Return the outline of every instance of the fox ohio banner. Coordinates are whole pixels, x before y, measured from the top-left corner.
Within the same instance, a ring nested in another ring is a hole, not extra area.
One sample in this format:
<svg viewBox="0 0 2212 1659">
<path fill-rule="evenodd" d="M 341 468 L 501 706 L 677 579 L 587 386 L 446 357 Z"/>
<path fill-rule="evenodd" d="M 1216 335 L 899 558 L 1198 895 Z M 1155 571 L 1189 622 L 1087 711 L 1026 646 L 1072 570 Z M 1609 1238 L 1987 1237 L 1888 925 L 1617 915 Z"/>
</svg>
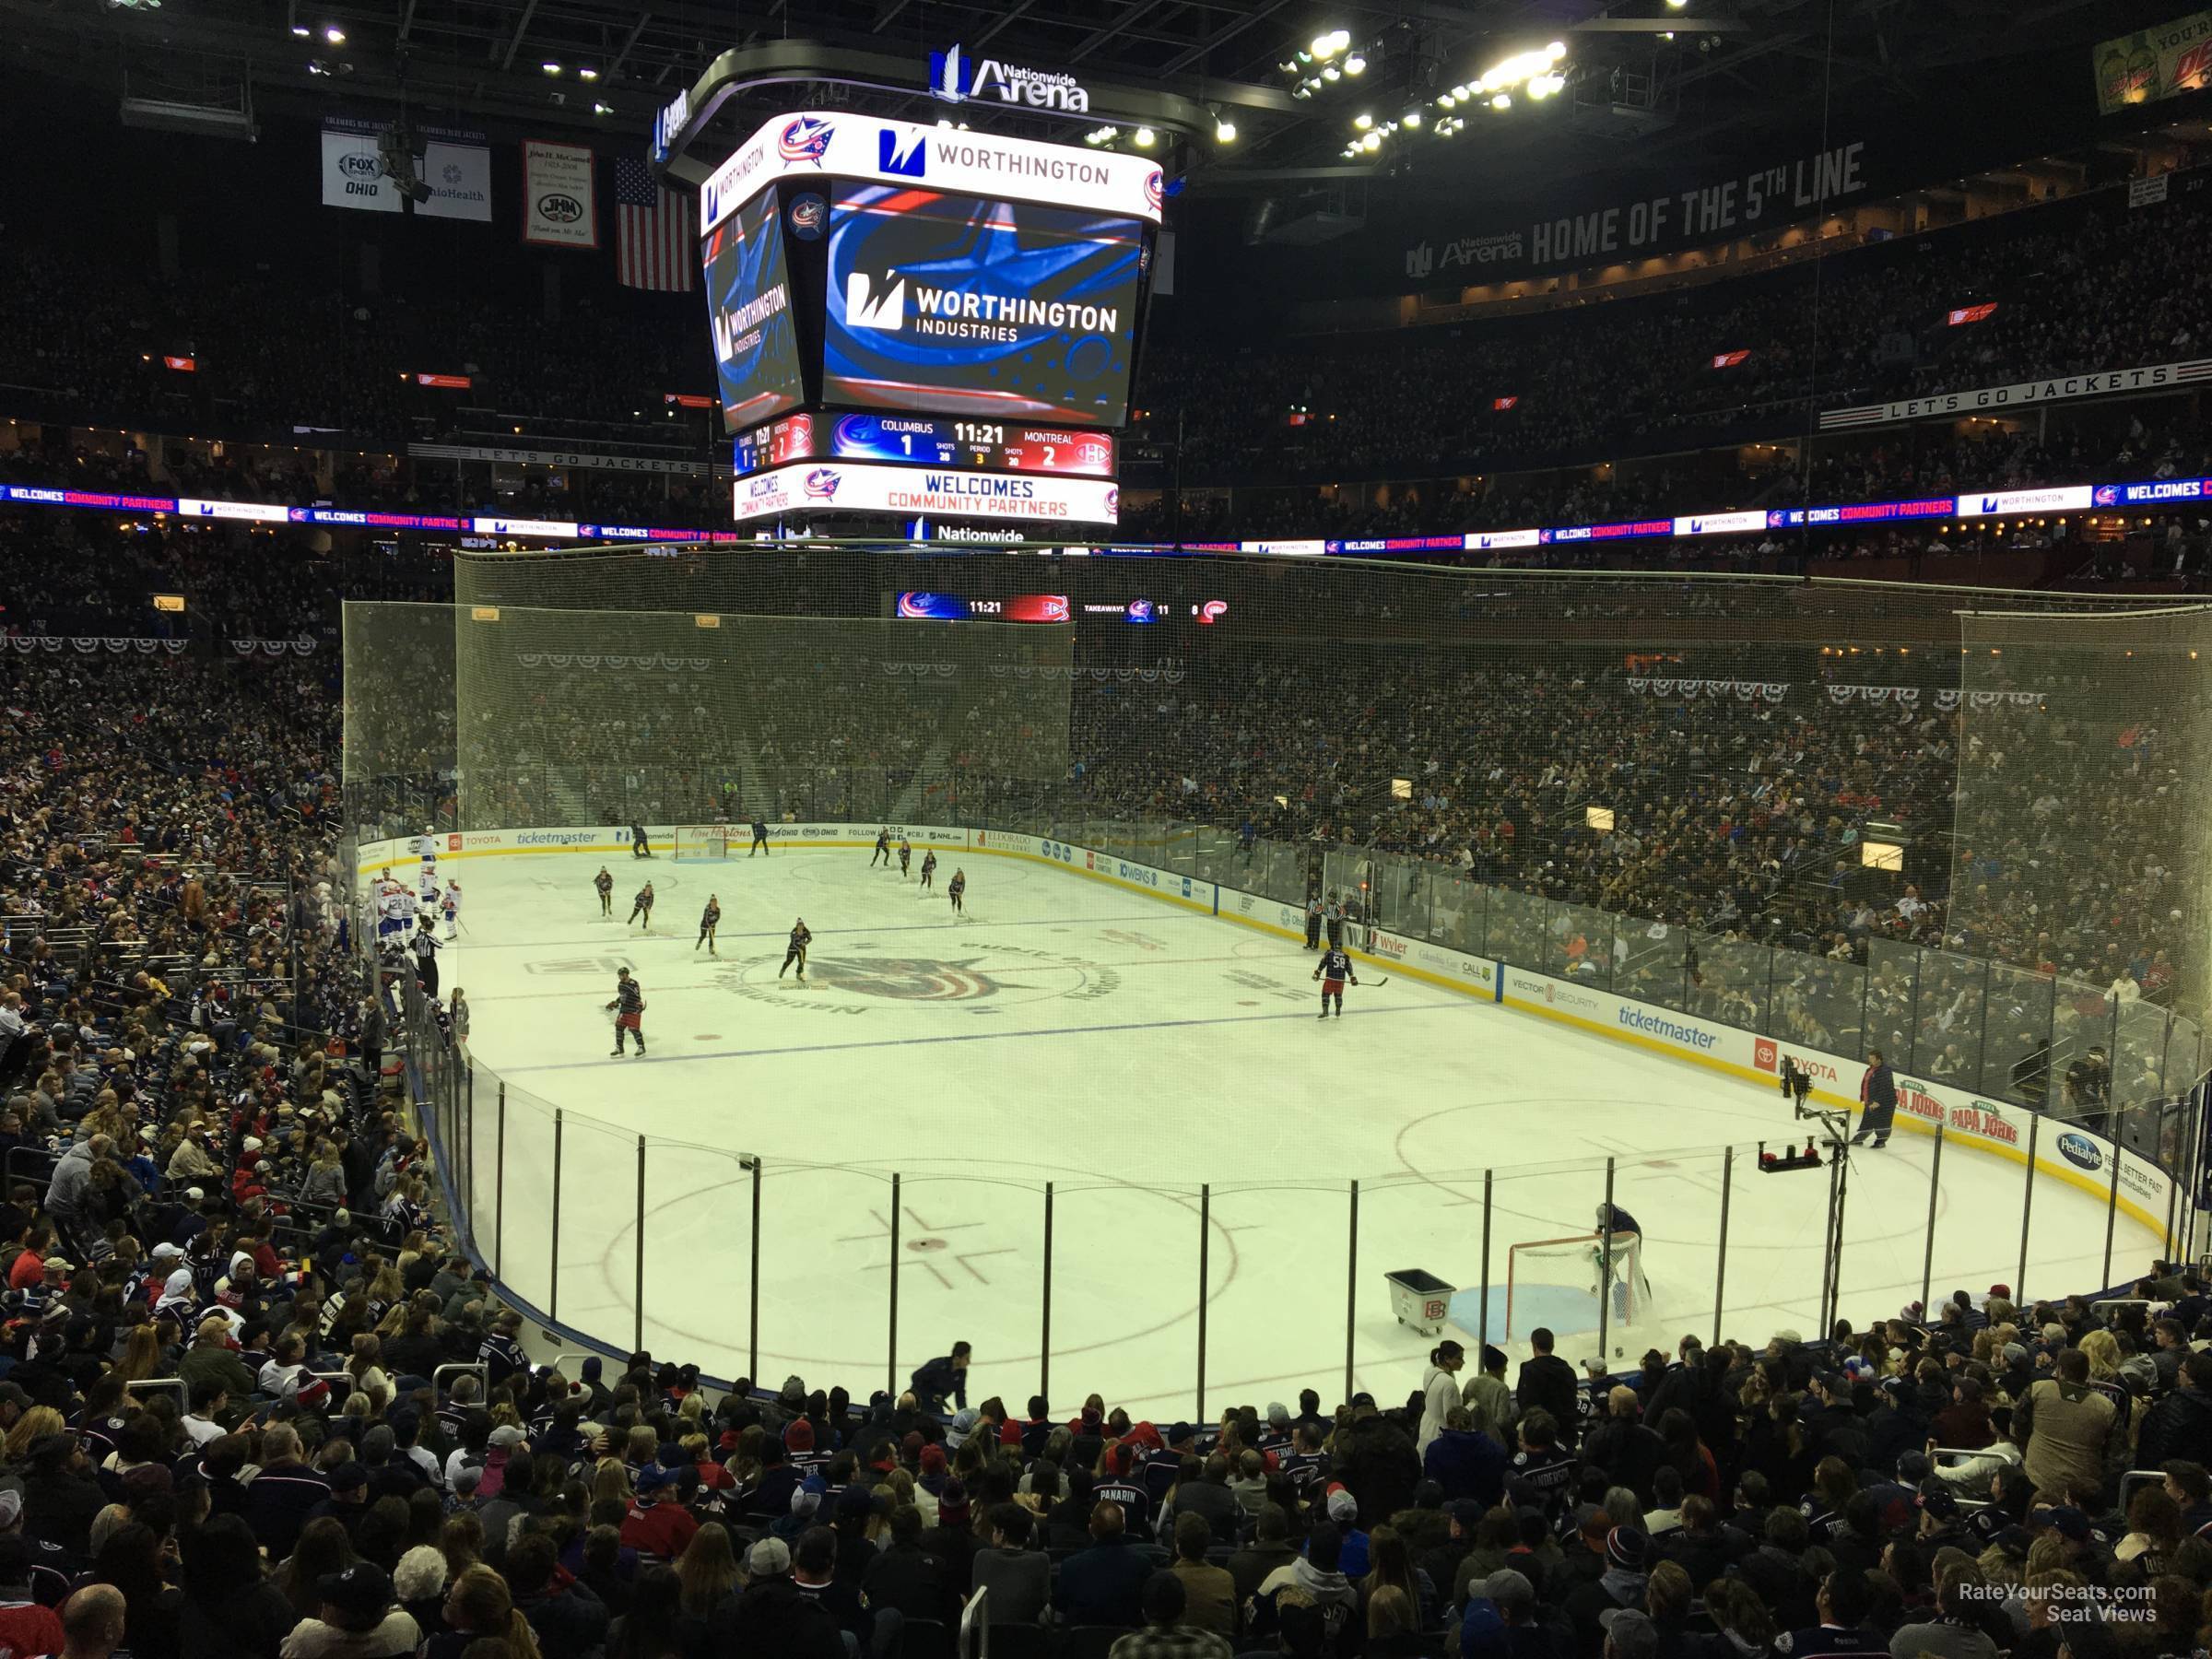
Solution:
<svg viewBox="0 0 2212 1659">
<path fill-rule="evenodd" d="M 382 212 L 400 212 L 402 195 L 393 180 L 382 177 L 378 143 L 381 123 L 326 116 L 321 130 L 321 199 L 324 206 Z"/>
</svg>

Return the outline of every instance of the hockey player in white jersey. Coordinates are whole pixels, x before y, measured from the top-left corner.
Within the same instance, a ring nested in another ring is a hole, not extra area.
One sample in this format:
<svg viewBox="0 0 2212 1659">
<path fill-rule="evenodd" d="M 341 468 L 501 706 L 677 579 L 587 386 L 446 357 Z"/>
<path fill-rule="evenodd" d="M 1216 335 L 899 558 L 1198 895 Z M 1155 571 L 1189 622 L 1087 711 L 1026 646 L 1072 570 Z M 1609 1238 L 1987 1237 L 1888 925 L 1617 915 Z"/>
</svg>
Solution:
<svg viewBox="0 0 2212 1659">
<path fill-rule="evenodd" d="M 441 905 L 445 925 L 444 938 L 449 941 L 456 938 L 462 898 L 460 886 L 457 877 L 447 881 Z"/>
</svg>

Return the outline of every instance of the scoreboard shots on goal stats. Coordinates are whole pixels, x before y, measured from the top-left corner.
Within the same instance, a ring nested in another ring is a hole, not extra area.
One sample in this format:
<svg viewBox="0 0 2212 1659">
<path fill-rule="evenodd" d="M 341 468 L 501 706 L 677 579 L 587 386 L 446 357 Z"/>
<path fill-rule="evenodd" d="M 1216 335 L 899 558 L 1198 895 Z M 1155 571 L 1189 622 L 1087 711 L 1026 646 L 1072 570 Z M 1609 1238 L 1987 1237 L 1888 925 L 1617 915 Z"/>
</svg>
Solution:
<svg viewBox="0 0 2212 1659">
<path fill-rule="evenodd" d="M 1116 429 L 1126 423 L 1163 196 L 1160 168 L 1147 158 L 838 112 L 789 112 L 770 120 L 724 161 L 700 189 L 702 254 L 724 426 L 733 441 L 734 512 L 740 525 L 832 513 L 1034 524 L 1048 537 L 1054 526 L 1116 523 Z"/>
</svg>

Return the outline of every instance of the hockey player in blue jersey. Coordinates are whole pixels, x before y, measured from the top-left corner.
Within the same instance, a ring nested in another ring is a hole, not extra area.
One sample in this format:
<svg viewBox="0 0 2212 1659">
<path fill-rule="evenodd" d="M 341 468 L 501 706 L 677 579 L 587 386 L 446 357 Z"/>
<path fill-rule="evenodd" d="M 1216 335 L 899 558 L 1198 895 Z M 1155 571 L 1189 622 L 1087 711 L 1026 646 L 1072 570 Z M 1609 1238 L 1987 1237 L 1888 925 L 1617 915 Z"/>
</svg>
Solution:
<svg viewBox="0 0 2212 1659">
<path fill-rule="evenodd" d="M 1601 1202 L 1595 1209 L 1593 1256 L 1594 1281 L 1610 1272 L 1613 1319 L 1624 1323 L 1650 1311 L 1649 1282 L 1642 1270 L 1641 1261 L 1641 1228 L 1635 1218 L 1619 1206 Z"/>
<path fill-rule="evenodd" d="M 1323 956 L 1312 977 L 1323 982 L 1322 1006 L 1319 1018 L 1329 1018 L 1332 998 L 1337 1018 L 1342 1017 L 1343 989 L 1347 982 L 1354 985 L 1359 983 L 1348 955 L 1338 944 L 1332 944 Z"/>
</svg>

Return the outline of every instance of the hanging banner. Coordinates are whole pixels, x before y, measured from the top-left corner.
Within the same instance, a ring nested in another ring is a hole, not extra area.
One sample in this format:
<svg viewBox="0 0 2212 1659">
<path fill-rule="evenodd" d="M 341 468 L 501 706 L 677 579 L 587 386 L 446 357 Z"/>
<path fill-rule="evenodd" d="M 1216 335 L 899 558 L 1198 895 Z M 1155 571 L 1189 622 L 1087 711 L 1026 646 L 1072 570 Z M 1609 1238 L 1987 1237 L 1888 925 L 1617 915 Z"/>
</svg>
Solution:
<svg viewBox="0 0 2212 1659">
<path fill-rule="evenodd" d="M 1936 394 L 1920 398 L 1823 411 L 1818 418 L 1818 429 L 1828 430 L 1960 414 L 1970 415 L 2032 404 L 2176 388 L 2212 380 L 2212 358 L 2061 376 L 2040 381 Z"/>
<path fill-rule="evenodd" d="M 2092 51 L 2100 113 L 2112 114 L 2133 105 L 2167 100 L 2206 87 L 2212 65 L 2212 10 L 2201 10 L 2183 16 L 2162 25 L 2100 42 Z"/>
<path fill-rule="evenodd" d="M 589 148 L 528 140 L 524 145 L 524 197 L 523 239 L 527 243 L 587 251 L 597 249 L 594 158 Z"/>
<path fill-rule="evenodd" d="M 492 220 L 490 150 L 482 134 L 432 131 L 417 171 L 431 193 L 429 199 L 415 206 L 416 216 L 488 222 Z"/>
<path fill-rule="evenodd" d="M 324 206 L 382 212 L 400 212 L 402 196 L 392 180 L 381 176 L 377 124 L 347 118 L 326 117 L 322 124 L 321 199 Z"/>
</svg>

